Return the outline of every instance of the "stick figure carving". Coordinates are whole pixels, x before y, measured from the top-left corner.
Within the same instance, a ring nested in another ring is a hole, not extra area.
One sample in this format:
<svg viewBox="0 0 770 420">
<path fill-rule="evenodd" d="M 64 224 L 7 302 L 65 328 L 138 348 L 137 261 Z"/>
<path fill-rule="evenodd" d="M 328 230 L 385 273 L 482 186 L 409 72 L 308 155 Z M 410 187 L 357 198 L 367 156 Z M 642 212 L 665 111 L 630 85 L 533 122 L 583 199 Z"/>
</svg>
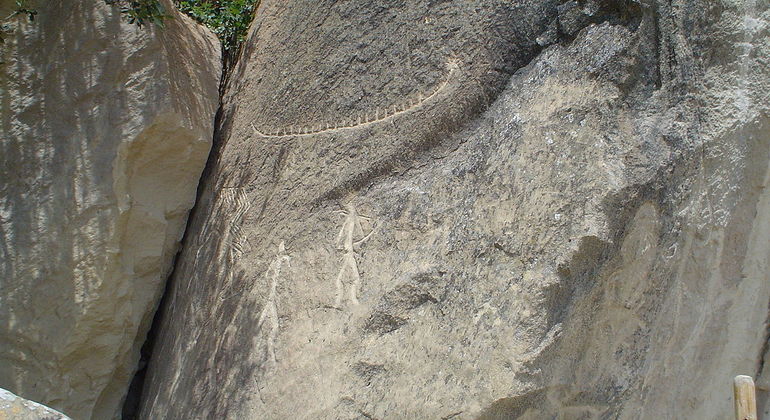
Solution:
<svg viewBox="0 0 770 420">
<path fill-rule="evenodd" d="M 266 323 L 270 323 L 270 330 L 267 335 L 267 352 L 269 360 L 273 362 L 277 361 L 275 354 L 275 341 L 279 327 L 279 322 L 276 303 L 276 294 L 278 279 L 280 275 L 281 268 L 284 262 L 289 263 L 291 259 L 286 252 L 284 240 L 278 246 L 278 251 L 277 255 L 271 263 L 268 269 L 264 274 L 264 278 L 270 277 L 271 284 L 269 294 L 257 323 L 257 328 L 260 332 Z"/>
<path fill-rule="evenodd" d="M 375 226 L 365 237 L 361 223 L 361 219 L 367 220 L 371 220 L 371 218 L 358 214 L 353 203 L 348 203 L 343 210 L 339 211 L 345 218 L 342 228 L 337 236 L 335 244 L 337 248 L 343 250 L 342 263 L 335 281 L 336 288 L 335 307 L 341 308 L 344 295 L 345 285 L 343 281 L 347 272 L 350 276 L 349 295 L 350 302 L 354 305 L 358 305 L 358 292 L 360 288 L 361 279 L 359 270 L 357 266 L 355 247 L 369 239 L 376 229 Z M 356 236 L 361 239 L 355 240 Z"/>
</svg>

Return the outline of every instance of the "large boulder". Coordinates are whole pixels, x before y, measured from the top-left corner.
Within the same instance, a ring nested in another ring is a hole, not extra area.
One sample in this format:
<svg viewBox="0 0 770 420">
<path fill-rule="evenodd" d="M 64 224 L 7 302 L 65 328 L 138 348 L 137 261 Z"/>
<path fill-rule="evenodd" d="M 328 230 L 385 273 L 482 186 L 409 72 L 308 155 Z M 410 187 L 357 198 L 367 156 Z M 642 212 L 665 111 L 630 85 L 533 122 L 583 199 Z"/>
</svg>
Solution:
<svg viewBox="0 0 770 420">
<path fill-rule="evenodd" d="M 141 418 L 389 419 L 560 418 L 728 418 L 732 411 L 730 383 L 736 373 L 760 375 L 767 343 L 770 183 L 770 7 L 767 2 L 674 0 L 496 1 L 263 0 L 242 58 L 227 89 L 221 138 L 170 287 L 142 401 Z"/>
<path fill-rule="evenodd" d="M 181 238 L 211 144 L 221 66 L 218 40 L 210 33 L 174 11 L 169 1 L 164 3 L 170 16 L 163 30 L 149 25 L 140 29 L 125 20 L 118 6 L 108 6 L 103 0 L 27 1 L 39 13 L 31 23 L 23 15 L 6 21 L 5 43 L 0 46 L 0 285 L 0 385 L 24 397 L 44 403 L 78 419 L 107 419 L 119 415 L 122 401 L 138 364 L 139 354 Z M 2 0 L 0 16 L 8 16 L 15 2 Z"/>
</svg>

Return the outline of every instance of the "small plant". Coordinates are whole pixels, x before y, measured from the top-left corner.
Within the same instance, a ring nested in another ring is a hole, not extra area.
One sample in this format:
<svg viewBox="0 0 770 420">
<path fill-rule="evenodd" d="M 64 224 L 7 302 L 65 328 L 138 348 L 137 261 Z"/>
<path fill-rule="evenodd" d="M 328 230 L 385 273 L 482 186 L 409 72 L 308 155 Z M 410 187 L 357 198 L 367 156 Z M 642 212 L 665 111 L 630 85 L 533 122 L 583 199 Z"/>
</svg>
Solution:
<svg viewBox="0 0 770 420">
<path fill-rule="evenodd" d="M 174 0 L 179 9 L 199 22 L 209 27 L 220 39 L 224 53 L 232 58 L 245 37 L 260 0 Z M 153 24 L 159 27 L 164 27 L 164 20 L 170 17 L 159 0 L 104 0 L 106 4 L 119 6 L 121 12 L 129 23 L 141 26 L 148 24 Z M 24 15 L 33 22 L 38 12 L 27 5 L 29 0 L 15 0 L 16 7 L 10 15 L 0 20 L 0 43 L 4 43 L 4 35 L 12 31 L 7 23 L 14 18 Z"/>
<path fill-rule="evenodd" d="M 148 23 L 152 23 L 161 28 L 164 26 L 163 20 L 169 17 L 165 13 L 165 9 L 158 0 L 105 0 L 106 3 L 111 5 L 116 4 L 120 6 L 121 11 L 126 17 L 129 23 L 136 24 L 141 27 Z"/>
<path fill-rule="evenodd" d="M 185 13 L 212 29 L 218 36 L 225 52 L 233 52 L 244 39 L 249 27 L 256 9 L 259 4 L 259 0 L 175 0 L 179 10 Z"/>
</svg>

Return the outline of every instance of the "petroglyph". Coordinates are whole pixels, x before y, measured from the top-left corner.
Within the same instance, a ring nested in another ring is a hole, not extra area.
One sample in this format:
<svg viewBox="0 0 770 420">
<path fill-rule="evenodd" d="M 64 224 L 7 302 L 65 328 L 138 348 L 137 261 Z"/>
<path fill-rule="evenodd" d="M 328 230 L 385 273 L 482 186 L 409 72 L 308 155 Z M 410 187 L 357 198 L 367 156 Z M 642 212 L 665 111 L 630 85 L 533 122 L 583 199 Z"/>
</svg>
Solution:
<svg viewBox="0 0 770 420">
<path fill-rule="evenodd" d="M 210 222 L 203 226 L 201 234 L 198 238 L 194 264 L 196 272 L 199 264 L 206 264 L 205 270 L 215 277 L 224 279 L 221 285 L 223 291 L 232 286 L 233 279 L 236 271 L 235 266 L 249 246 L 248 238 L 243 231 L 243 226 L 247 213 L 252 208 L 245 191 L 239 187 L 223 187 L 216 198 L 211 210 L 212 217 Z"/>
<path fill-rule="evenodd" d="M 237 273 L 236 264 L 248 248 L 249 242 L 242 228 L 248 211 L 252 208 L 245 190 L 240 187 L 223 187 L 218 190 L 209 211 L 211 217 L 202 227 L 201 232 L 194 244 L 195 249 L 192 271 L 204 273 L 209 278 L 216 279 L 218 290 L 222 293 L 229 291 L 230 295 L 225 297 L 220 295 L 219 299 L 224 300 L 239 293 L 231 290 Z M 204 282 L 187 282 L 185 293 L 192 295 L 202 294 L 208 283 Z M 197 314 L 193 316 L 194 328 L 199 329 L 208 324 L 209 320 Z"/>
<path fill-rule="evenodd" d="M 212 210 L 213 222 L 203 227 L 198 249 L 196 253 L 196 263 L 201 256 L 201 252 L 206 246 L 210 246 L 219 238 L 219 246 L 217 252 L 217 261 L 224 261 L 227 267 L 231 267 L 243 255 L 249 244 L 242 228 L 246 215 L 252 206 L 243 188 L 233 187 L 227 187 L 221 189 Z M 227 216 L 226 220 L 220 219 Z M 233 271 L 225 268 L 228 272 Z M 216 235 L 221 236 L 216 239 Z"/>
<path fill-rule="evenodd" d="M 215 277 L 221 279 L 220 288 L 222 294 L 230 290 L 230 295 L 226 297 L 220 296 L 221 301 L 238 294 L 232 291 L 236 271 L 236 264 L 243 254 L 248 242 L 243 232 L 242 225 L 246 215 L 251 206 L 244 191 L 240 188 L 222 188 L 212 215 L 226 218 L 217 221 L 214 231 L 220 234 L 219 239 L 208 233 L 203 239 L 215 243 L 219 240 L 213 265 L 209 260 L 207 270 L 212 270 Z M 222 216 L 232 211 L 232 217 Z M 196 254 L 196 264 L 200 261 Z M 205 242 L 198 251 L 206 246 Z M 201 263 L 208 263 L 204 259 Z"/>
<path fill-rule="evenodd" d="M 241 187 L 223 187 L 217 196 L 211 210 L 212 217 L 212 222 L 204 225 L 197 242 L 199 252 L 206 244 L 210 245 L 217 234 L 226 248 L 233 250 L 233 256 L 241 256 L 247 247 L 247 240 L 242 231 L 242 227 L 245 217 L 251 206 L 246 194 Z M 227 220 L 222 219 L 227 216 Z"/>
<path fill-rule="evenodd" d="M 308 126 L 291 126 L 273 130 L 257 128 L 252 122 L 251 126 L 254 133 L 262 137 L 272 138 L 306 136 L 359 128 L 393 119 L 398 116 L 418 109 L 441 93 L 448 86 L 450 82 L 460 71 L 458 60 L 452 59 L 446 63 L 446 74 L 442 81 L 433 87 L 427 94 L 419 93 L 405 101 L 388 107 L 356 115 L 349 119 L 332 122 L 328 121 Z"/>
<path fill-rule="evenodd" d="M 248 245 L 248 240 L 242 228 L 247 213 L 250 209 L 251 205 L 245 192 L 240 188 L 229 188 L 223 191 L 224 196 L 225 208 L 232 210 L 232 217 L 228 224 L 227 236 L 224 242 L 229 246 L 228 255 L 228 263 L 232 264 L 243 255 Z"/>
<path fill-rule="evenodd" d="M 270 329 L 267 333 L 266 341 L 268 360 L 274 362 L 278 361 L 275 354 L 275 342 L 279 328 L 279 321 L 276 302 L 276 294 L 278 281 L 283 263 L 290 263 L 290 258 L 285 249 L 285 244 L 282 240 L 278 246 L 278 253 L 263 276 L 270 279 L 270 291 L 257 323 L 257 328 L 260 333 L 268 323 Z"/>
<path fill-rule="evenodd" d="M 348 203 L 340 213 L 345 216 L 342 228 L 337 236 L 335 243 L 338 249 L 343 250 L 342 262 L 337 276 L 335 280 L 336 290 L 335 307 L 341 308 L 345 290 L 345 285 L 346 273 L 349 274 L 349 300 L 354 305 L 359 305 L 358 292 L 360 288 L 361 281 L 360 272 L 357 265 L 355 247 L 369 239 L 376 230 L 376 225 L 365 237 L 361 223 L 361 219 L 366 220 L 370 222 L 371 218 L 358 214 L 355 207 L 352 203 Z M 356 236 L 361 239 L 355 240 Z"/>
</svg>

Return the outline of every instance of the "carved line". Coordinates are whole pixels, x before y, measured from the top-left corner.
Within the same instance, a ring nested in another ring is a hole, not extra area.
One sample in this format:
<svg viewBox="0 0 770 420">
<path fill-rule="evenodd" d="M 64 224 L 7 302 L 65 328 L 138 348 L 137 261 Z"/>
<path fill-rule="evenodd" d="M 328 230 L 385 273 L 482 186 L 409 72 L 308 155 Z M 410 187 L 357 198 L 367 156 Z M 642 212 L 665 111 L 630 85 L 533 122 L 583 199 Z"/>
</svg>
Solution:
<svg viewBox="0 0 770 420">
<path fill-rule="evenodd" d="M 262 137 L 271 138 L 294 137 L 307 136 L 342 130 L 352 129 L 385 121 L 418 108 L 436 96 L 446 88 L 454 74 L 459 70 L 459 63 L 454 59 L 447 62 L 448 73 L 444 81 L 433 90 L 429 95 L 425 96 L 421 94 L 416 99 L 412 99 L 405 103 L 398 105 L 394 105 L 383 110 L 378 109 L 373 113 L 365 113 L 351 120 L 334 123 L 333 125 L 329 123 L 306 127 L 291 127 L 268 133 L 263 132 L 252 123 L 251 126 L 255 133 Z"/>
<path fill-rule="evenodd" d="M 282 240 L 278 248 L 278 254 L 269 267 L 263 276 L 267 277 L 269 272 L 273 272 L 270 277 L 271 283 L 269 296 L 259 317 L 257 324 L 257 329 L 261 331 L 267 321 L 270 323 L 270 330 L 266 338 L 266 349 L 269 360 L 273 362 L 277 362 L 275 351 L 275 343 L 279 328 L 279 320 L 276 302 L 277 285 L 283 263 L 291 261 L 291 257 L 286 253 L 285 244 Z"/>
</svg>

